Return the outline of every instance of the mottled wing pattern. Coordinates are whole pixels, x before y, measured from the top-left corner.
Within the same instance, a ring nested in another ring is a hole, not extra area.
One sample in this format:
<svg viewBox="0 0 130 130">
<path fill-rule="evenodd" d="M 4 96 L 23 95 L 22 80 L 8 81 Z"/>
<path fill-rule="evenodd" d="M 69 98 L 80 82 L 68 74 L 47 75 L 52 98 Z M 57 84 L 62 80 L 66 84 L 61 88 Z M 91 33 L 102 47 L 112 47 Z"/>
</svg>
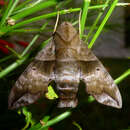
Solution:
<svg viewBox="0 0 130 130">
<path fill-rule="evenodd" d="M 53 38 L 49 44 L 42 50 L 38 54 L 33 61 L 27 68 L 19 78 L 16 82 L 10 93 L 9 98 L 9 108 L 12 109 L 16 108 L 30 104 L 34 102 L 47 91 L 48 85 L 52 80 L 55 80 L 59 94 L 59 102 L 58 107 L 76 107 L 77 103 L 77 98 L 78 85 L 81 79 L 86 85 L 86 91 L 94 97 L 99 102 L 103 104 L 118 108 L 122 108 L 122 101 L 120 93 L 118 88 L 109 74 L 97 58 L 87 47 L 80 39 L 79 35 L 72 25 L 72 24 L 65 22 L 61 24 L 53 36 Z"/>
<path fill-rule="evenodd" d="M 87 46 L 85 47 L 84 43 L 82 43 L 81 48 L 81 58 L 79 58 L 83 60 L 80 60 L 81 76 L 81 80 L 83 80 L 85 82 L 86 86 L 86 91 L 95 98 L 98 102 L 103 104 L 106 105 L 118 108 L 121 108 L 122 106 L 122 101 L 120 93 L 117 86 L 114 82 L 110 75 L 109 74 L 103 66 L 102 64 L 97 58 L 87 47 Z"/>
<path fill-rule="evenodd" d="M 10 109 L 18 108 L 19 107 L 34 103 L 36 100 L 46 92 L 47 92 L 48 85 L 52 79 L 53 81 L 54 79 L 54 65 L 55 55 L 54 50 L 55 46 L 52 39 L 52 41 L 42 50 L 41 50 L 35 58 L 34 60 L 25 70 L 16 82 L 12 89 L 11 90 L 9 97 L 8 104 Z"/>
</svg>

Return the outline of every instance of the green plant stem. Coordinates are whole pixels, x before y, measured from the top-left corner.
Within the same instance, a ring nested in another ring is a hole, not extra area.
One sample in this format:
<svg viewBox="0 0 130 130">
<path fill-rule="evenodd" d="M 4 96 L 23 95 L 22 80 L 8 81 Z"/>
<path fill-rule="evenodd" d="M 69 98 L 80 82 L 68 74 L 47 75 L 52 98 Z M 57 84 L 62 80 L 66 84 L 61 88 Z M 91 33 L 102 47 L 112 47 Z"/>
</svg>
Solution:
<svg viewBox="0 0 130 130">
<path fill-rule="evenodd" d="M 28 5 L 28 7 L 15 15 L 10 18 L 13 19 L 16 21 L 29 15 L 34 13 L 35 12 L 40 11 L 42 9 L 52 6 L 56 5 L 58 3 L 54 0 L 53 1 L 51 0 L 47 1 L 45 1 L 39 2 L 36 1 L 32 4 Z"/>
<path fill-rule="evenodd" d="M 40 50 L 43 48 L 51 41 L 52 37 L 48 39 L 40 44 L 39 49 Z"/>
<path fill-rule="evenodd" d="M 87 44 L 88 40 L 92 34 L 96 27 L 96 26 L 100 19 L 103 14 L 103 10 L 104 11 L 106 7 L 107 6 L 103 7 L 101 11 L 97 17 L 95 21 L 90 29 L 90 30 L 86 38 L 85 42 L 86 42 Z M 109 5 L 107 4 L 111 1 L 110 0 L 106 0 L 105 5 Z"/>
<path fill-rule="evenodd" d="M 28 129 L 31 130 L 39 130 L 40 126 L 41 128 L 41 123 L 40 122 L 30 128 Z M 50 116 L 46 116 L 41 120 L 45 123 L 50 119 Z M 46 128 L 47 128 L 47 127 L 46 126 Z M 44 129 L 45 129 L 45 128 L 44 127 Z"/>
<path fill-rule="evenodd" d="M 29 126 L 30 124 L 30 120 L 29 116 L 30 116 L 28 112 L 26 116 L 27 120 L 26 125 L 25 125 L 23 129 L 22 127 L 22 130 L 26 130 Z"/>
<path fill-rule="evenodd" d="M 10 58 L 14 57 L 13 53 L 12 55 L 7 56 L 1 59 L 0 58 L 0 63 L 1 63 L 8 60 L 8 59 L 12 59 Z"/>
<path fill-rule="evenodd" d="M 88 8 L 90 4 L 91 0 L 84 0 L 83 12 L 82 13 L 80 27 L 81 27 L 80 31 L 81 29 L 80 35 L 80 37 L 81 39 L 84 32 L 85 24 L 87 16 L 88 10 Z"/>
<path fill-rule="evenodd" d="M 13 53 L 11 54 L 13 54 L 18 58 L 20 59 L 21 57 L 16 51 L 7 45 L 5 47 L 9 50 L 11 50 L 9 51 Z"/>
<path fill-rule="evenodd" d="M 79 20 L 77 20 L 72 23 L 73 26 L 79 23 Z"/>
<path fill-rule="evenodd" d="M 130 6 L 130 3 L 126 3 L 122 2 L 124 3 L 117 3 L 117 6 Z"/>
<path fill-rule="evenodd" d="M 125 72 L 115 80 L 115 83 L 118 84 L 128 76 L 130 75 L 130 69 L 129 69 Z"/>
<path fill-rule="evenodd" d="M 66 118 L 71 115 L 71 111 L 67 111 L 65 112 L 60 115 L 59 115 L 53 119 L 49 120 L 45 125 L 41 126 L 42 127 L 38 129 L 40 130 L 44 130 L 42 129 L 45 128 L 57 123 L 62 120 Z"/>
<path fill-rule="evenodd" d="M 13 30 L 9 33 L 25 33 L 38 32 L 41 30 L 39 29 L 16 29 L 14 30 Z"/>
<path fill-rule="evenodd" d="M 80 8 L 75 8 L 73 9 L 63 10 L 55 12 L 47 14 L 46 14 L 36 17 L 26 20 L 16 24 L 17 25 L 6 27 L 1 27 L 1 31 L 0 34 L 1 36 L 7 32 L 9 31 L 13 31 L 14 29 L 19 28 L 26 25 L 27 24 L 37 21 L 48 18 L 56 16 L 58 12 L 59 12 L 60 15 L 73 12 L 80 11 Z M 92 6 L 90 7 L 87 8 L 95 8 L 96 10 L 95 6 Z"/>
<path fill-rule="evenodd" d="M 74 121 L 73 124 L 74 125 L 80 130 L 82 130 L 81 126 L 77 123 Z"/>
<path fill-rule="evenodd" d="M 28 54 L 24 56 L 20 59 L 17 60 L 6 68 L 2 71 L 0 73 L 0 78 L 2 78 L 12 71 L 25 62 L 28 58 L 30 54 L 29 52 Z M 44 41 L 40 47 L 41 48 L 45 47 L 45 46 L 48 42 L 49 41 L 51 40 L 49 39 L 45 41 Z"/>
<path fill-rule="evenodd" d="M 30 5 L 26 4 L 28 3 L 33 0 L 27 0 L 23 2 L 15 8 L 13 13 L 10 15 L 15 15 L 15 16 L 14 17 L 18 16 L 19 14 L 20 16 L 20 14 L 17 13 L 22 13 L 23 11 L 32 7 L 32 5 L 35 5 L 39 3 L 36 2 Z M 106 7 L 109 5 L 107 4 L 102 4 L 100 5 L 90 6 L 87 8 L 91 10 L 92 9 L 97 9 L 101 8 Z M 56 6 L 56 8 L 60 8 L 60 6 L 64 6 L 73 0 L 69 0 L 65 2 L 60 2 L 59 5 Z M 130 5 L 130 3 L 117 3 L 116 7 L 117 6 L 126 6 Z M 48 6 L 53 6 L 54 3 L 55 5 L 54 1 Z M 16 15 L 15 14 L 18 14 L 18 15 Z M 40 8 L 39 9 L 40 11 Z"/>
<path fill-rule="evenodd" d="M 72 1 L 73 0 L 65 0 L 67 1 L 62 1 L 57 4 L 56 6 L 56 10 L 58 10 L 62 7 L 63 8 L 64 7 Z"/>
<path fill-rule="evenodd" d="M 22 59 L 15 60 L 17 61 L 13 63 L 7 67 L 7 68 L 0 72 L 0 78 L 2 78 L 10 72 L 17 68 L 19 66 L 23 63 L 25 62 L 25 59 L 26 61 L 29 56 L 29 54 L 27 54 L 27 55 L 21 58 Z"/>
<path fill-rule="evenodd" d="M 66 118 L 71 115 L 72 112 L 71 111 L 67 111 L 65 112 L 50 120 L 45 123 L 45 125 L 44 125 L 39 128 L 40 123 L 39 125 L 39 123 L 28 130 L 34 130 L 38 129 L 39 130 L 43 130 L 45 128 L 53 125 Z M 44 119 L 41 121 L 45 122 Z M 48 116 L 47 120 L 49 118 Z"/>
<path fill-rule="evenodd" d="M 4 24 L 9 14 L 9 11 L 13 3 L 13 0 L 10 0 L 8 4 L 7 8 L 4 13 L 1 20 L 0 25 L 1 28 Z"/>
<path fill-rule="evenodd" d="M 20 0 L 10 0 L 7 8 L 4 14 L 3 15 L 0 25 L 1 28 L 5 23 L 7 19 L 8 19 L 15 7 L 19 1 Z"/>
<path fill-rule="evenodd" d="M 109 6 L 106 4 L 102 4 L 100 5 L 89 6 L 89 8 L 87 9 L 91 10 L 100 9 L 101 8 Z"/>
<path fill-rule="evenodd" d="M 90 42 L 88 46 L 88 48 L 91 48 L 96 40 L 100 34 L 109 17 L 110 17 L 118 1 L 119 0 L 114 0 L 112 4 L 111 5 L 111 6 L 106 15 L 102 21 L 102 22 L 99 27 L 95 34 Z"/>
<path fill-rule="evenodd" d="M 102 8 L 107 7 L 110 5 L 108 4 L 103 4 L 99 5 L 89 6 L 88 9 L 93 10 L 94 9 L 98 9 Z M 116 6 L 123 6 L 121 7 L 125 6 L 129 6 L 130 4 L 130 3 L 117 3 Z"/>
<path fill-rule="evenodd" d="M 15 8 L 13 11 L 14 14 L 14 10 L 15 11 L 19 10 L 27 6 L 28 3 L 32 1 L 33 0 L 28 0 L 24 1 L 16 7 Z"/>
<path fill-rule="evenodd" d="M 44 19 L 50 18 L 56 16 L 59 12 L 59 16 L 60 15 L 73 12 L 80 11 L 80 8 L 74 8 L 76 9 L 72 9 L 57 11 L 52 13 L 46 14 L 36 17 L 26 20 L 17 24 L 13 26 L 9 27 L 9 31 L 10 30 L 24 26 L 26 25 L 24 24 L 27 24 L 38 21 Z"/>
<path fill-rule="evenodd" d="M 22 113 L 25 117 L 26 124 L 25 125 L 23 129 L 22 127 L 22 130 L 26 130 L 33 121 L 31 120 L 32 118 L 32 114 L 26 107 L 22 107 Z"/>
<path fill-rule="evenodd" d="M 40 35 L 41 34 L 36 34 L 32 40 L 29 44 L 25 49 L 21 55 L 22 58 L 28 51 L 38 38 Z M 44 30 L 48 23 L 46 23 L 41 27 L 40 31 L 43 31 Z"/>
</svg>

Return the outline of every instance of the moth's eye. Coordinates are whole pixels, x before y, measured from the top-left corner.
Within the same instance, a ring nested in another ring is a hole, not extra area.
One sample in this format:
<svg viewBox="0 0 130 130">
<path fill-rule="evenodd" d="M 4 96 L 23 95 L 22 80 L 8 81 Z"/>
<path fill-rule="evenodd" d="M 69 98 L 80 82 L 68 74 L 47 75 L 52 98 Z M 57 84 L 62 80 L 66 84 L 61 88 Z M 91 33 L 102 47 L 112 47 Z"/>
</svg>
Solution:
<svg viewBox="0 0 130 130">
<path fill-rule="evenodd" d="M 96 67 L 96 71 L 100 71 L 100 68 L 98 67 Z"/>
</svg>

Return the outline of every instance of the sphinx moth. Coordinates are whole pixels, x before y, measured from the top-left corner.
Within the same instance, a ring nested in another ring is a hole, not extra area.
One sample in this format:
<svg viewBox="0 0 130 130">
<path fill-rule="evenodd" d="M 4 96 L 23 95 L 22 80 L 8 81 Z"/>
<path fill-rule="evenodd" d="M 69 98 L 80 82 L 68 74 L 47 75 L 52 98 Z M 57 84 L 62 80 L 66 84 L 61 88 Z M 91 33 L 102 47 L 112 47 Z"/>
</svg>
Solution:
<svg viewBox="0 0 130 130">
<path fill-rule="evenodd" d="M 71 23 L 67 22 L 63 22 L 58 28 L 52 37 L 51 41 L 37 54 L 35 58 L 20 76 L 11 90 L 9 97 L 8 104 L 10 109 L 14 109 L 23 106 L 28 105 L 33 103 L 44 94 L 47 92 L 48 85 L 51 81 L 55 81 L 56 85 L 56 88 L 58 92 L 59 99 L 58 103 L 58 107 L 62 108 L 63 107 L 76 107 L 78 102 L 77 97 L 78 88 L 80 81 L 84 82 L 86 86 L 86 92 L 91 95 L 100 103 L 117 108 L 122 108 L 122 99 L 118 88 L 109 74 L 98 59 L 87 46 L 80 38 L 78 33 Z"/>
</svg>

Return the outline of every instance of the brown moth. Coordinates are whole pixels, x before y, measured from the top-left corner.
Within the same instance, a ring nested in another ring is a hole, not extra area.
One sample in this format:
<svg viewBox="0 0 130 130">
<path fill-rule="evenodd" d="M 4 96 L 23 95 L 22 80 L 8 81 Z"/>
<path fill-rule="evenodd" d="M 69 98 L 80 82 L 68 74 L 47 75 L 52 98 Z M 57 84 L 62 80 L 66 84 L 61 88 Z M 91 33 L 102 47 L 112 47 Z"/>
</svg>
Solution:
<svg viewBox="0 0 130 130">
<path fill-rule="evenodd" d="M 106 105 L 118 108 L 122 108 L 122 101 L 120 93 L 118 88 L 109 74 L 106 70 L 101 63 L 88 47 L 84 44 L 82 40 L 80 40 L 79 34 L 73 26 L 68 22 L 64 22 L 59 26 L 57 30 L 54 34 L 50 43 L 38 53 L 33 62 L 29 65 L 16 82 L 11 91 L 9 97 L 8 103 L 10 109 L 12 109 L 31 104 L 35 102 L 39 98 L 48 91 L 48 85 L 51 81 L 55 81 L 57 89 L 59 93 L 59 98 L 58 107 L 62 108 L 65 107 L 76 107 L 78 102 L 77 98 L 77 94 L 78 88 L 80 81 L 84 82 L 86 86 L 86 92 L 93 96 L 98 102 Z"/>
</svg>

